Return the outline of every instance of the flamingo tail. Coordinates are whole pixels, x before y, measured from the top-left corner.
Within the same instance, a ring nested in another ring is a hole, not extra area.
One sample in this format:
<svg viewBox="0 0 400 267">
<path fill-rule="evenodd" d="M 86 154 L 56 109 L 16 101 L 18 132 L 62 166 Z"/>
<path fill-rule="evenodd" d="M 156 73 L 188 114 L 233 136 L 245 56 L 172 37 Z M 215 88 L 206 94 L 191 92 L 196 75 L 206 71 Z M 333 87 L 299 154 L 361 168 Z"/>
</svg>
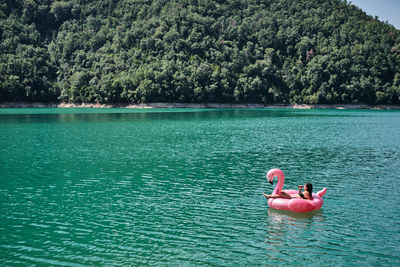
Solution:
<svg viewBox="0 0 400 267">
<path fill-rule="evenodd" d="M 327 188 L 325 188 L 317 192 L 317 195 L 321 197 L 323 197 L 325 194 L 327 190 Z"/>
</svg>

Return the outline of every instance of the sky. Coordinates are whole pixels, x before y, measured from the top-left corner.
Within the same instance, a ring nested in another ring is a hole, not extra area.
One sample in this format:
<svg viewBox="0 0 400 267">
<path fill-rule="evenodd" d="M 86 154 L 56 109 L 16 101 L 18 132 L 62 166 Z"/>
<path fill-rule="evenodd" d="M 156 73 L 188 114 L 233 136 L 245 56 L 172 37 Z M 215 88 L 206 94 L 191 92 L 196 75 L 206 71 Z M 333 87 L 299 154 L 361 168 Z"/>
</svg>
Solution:
<svg viewBox="0 0 400 267">
<path fill-rule="evenodd" d="M 369 15 L 378 16 L 379 20 L 384 22 L 388 21 L 389 24 L 393 25 L 396 29 L 400 29 L 400 0 L 347 0 L 354 5 L 358 6 L 360 8 Z"/>
</svg>

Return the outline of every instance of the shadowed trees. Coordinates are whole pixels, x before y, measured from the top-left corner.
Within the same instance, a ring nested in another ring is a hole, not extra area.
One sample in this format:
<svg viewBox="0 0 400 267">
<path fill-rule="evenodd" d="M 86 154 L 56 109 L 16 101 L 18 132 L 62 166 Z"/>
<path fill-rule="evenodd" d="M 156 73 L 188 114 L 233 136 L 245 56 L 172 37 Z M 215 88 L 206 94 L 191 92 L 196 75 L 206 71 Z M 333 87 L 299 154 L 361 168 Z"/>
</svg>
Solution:
<svg viewBox="0 0 400 267">
<path fill-rule="evenodd" d="M 215 1 L 199 0 L 182 1 L 148 0 L 94 1 L 8 0 L 0 3 L 0 101 L 48 101 L 116 103 L 173 102 L 266 103 L 310 103 L 333 104 L 339 103 L 400 104 L 400 31 L 389 25 L 367 15 L 355 6 L 339 0 L 301 1 L 279 0 L 248 1 L 244 0 Z"/>
</svg>

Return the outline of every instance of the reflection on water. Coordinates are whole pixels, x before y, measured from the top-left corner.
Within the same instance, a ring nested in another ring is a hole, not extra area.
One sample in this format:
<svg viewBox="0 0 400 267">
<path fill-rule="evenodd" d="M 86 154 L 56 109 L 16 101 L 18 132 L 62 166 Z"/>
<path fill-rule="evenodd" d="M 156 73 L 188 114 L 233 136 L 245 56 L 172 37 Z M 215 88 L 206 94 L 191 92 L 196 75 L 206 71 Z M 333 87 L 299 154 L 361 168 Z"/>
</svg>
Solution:
<svg viewBox="0 0 400 267">
<path fill-rule="evenodd" d="M 323 223 L 324 219 L 322 210 L 315 211 L 306 213 L 298 213 L 289 211 L 279 210 L 268 208 L 268 217 L 267 221 L 268 225 L 268 238 L 274 237 L 276 241 L 279 241 L 280 233 L 298 232 L 311 229 L 311 227 L 315 228 L 315 225 Z"/>
<path fill-rule="evenodd" d="M 295 110 L 285 110 L 285 112 L 278 110 L 251 110 L 251 112 L 244 112 L 240 109 L 149 109 L 145 111 L 138 109 L 128 109 L 114 108 L 110 109 L 94 108 L 41 108 L 37 109 L 1 109 L 0 116 L 0 123 L 25 122 L 23 123 L 46 122 L 110 122 L 110 120 L 127 121 L 166 120 L 190 120 L 194 119 L 198 120 L 211 119 L 227 119 L 232 118 L 236 119 L 255 118 L 262 118 L 266 117 L 271 118 L 292 118 L 307 117 L 311 118 L 316 117 L 324 117 L 363 116 L 362 114 L 355 112 L 347 114 L 324 112 L 318 114 L 305 110 L 301 111 Z"/>
<path fill-rule="evenodd" d="M 323 219 L 323 213 L 322 209 L 317 210 L 310 212 L 305 212 L 305 213 L 280 210 L 269 208 L 268 211 L 269 218 L 275 223 L 282 223 L 283 221 L 288 222 L 310 222 L 314 221 L 311 219 Z"/>
<path fill-rule="evenodd" d="M 307 213 L 297 213 L 289 211 L 276 210 L 269 208 L 267 214 L 267 230 L 265 236 L 266 249 L 268 257 L 269 263 L 275 265 L 293 265 L 295 261 L 300 265 L 304 265 L 301 263 L 305 257 L 306 258 L 307 251 L 314 256 L 319 253 L 315 248 L 316 242 L 325 232 L 324 225 L 325 218 L 322 209 Z M 313 265 L 313 258 L 307 262 Z"/>
</svg>

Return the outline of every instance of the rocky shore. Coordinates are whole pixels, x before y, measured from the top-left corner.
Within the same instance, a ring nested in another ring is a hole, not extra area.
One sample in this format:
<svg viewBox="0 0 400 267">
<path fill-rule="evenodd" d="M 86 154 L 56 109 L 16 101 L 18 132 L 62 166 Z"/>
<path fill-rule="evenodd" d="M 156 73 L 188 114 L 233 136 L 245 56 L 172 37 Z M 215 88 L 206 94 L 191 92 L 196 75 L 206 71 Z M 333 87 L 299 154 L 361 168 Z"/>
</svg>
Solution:
<svg viewBox="0 0 400 267">
<path fill-rule="evenodd" d="M 276 104 L 272 105 L 254 104 L 231 104 L 209 103 L 157 103 L 135 104 L 110 104 L 88 103 L 77 104 L 69 103 L 43 103 L 13 102 L 7 102 L 3 103 L 0 103 L 0 108 L 240 108 L 263 109 L 400 109 L 400 105 L 378 105 L 374 106 L 362 104 L 333 104 L 329 105 L 321 104 Z"/>
</svg>

